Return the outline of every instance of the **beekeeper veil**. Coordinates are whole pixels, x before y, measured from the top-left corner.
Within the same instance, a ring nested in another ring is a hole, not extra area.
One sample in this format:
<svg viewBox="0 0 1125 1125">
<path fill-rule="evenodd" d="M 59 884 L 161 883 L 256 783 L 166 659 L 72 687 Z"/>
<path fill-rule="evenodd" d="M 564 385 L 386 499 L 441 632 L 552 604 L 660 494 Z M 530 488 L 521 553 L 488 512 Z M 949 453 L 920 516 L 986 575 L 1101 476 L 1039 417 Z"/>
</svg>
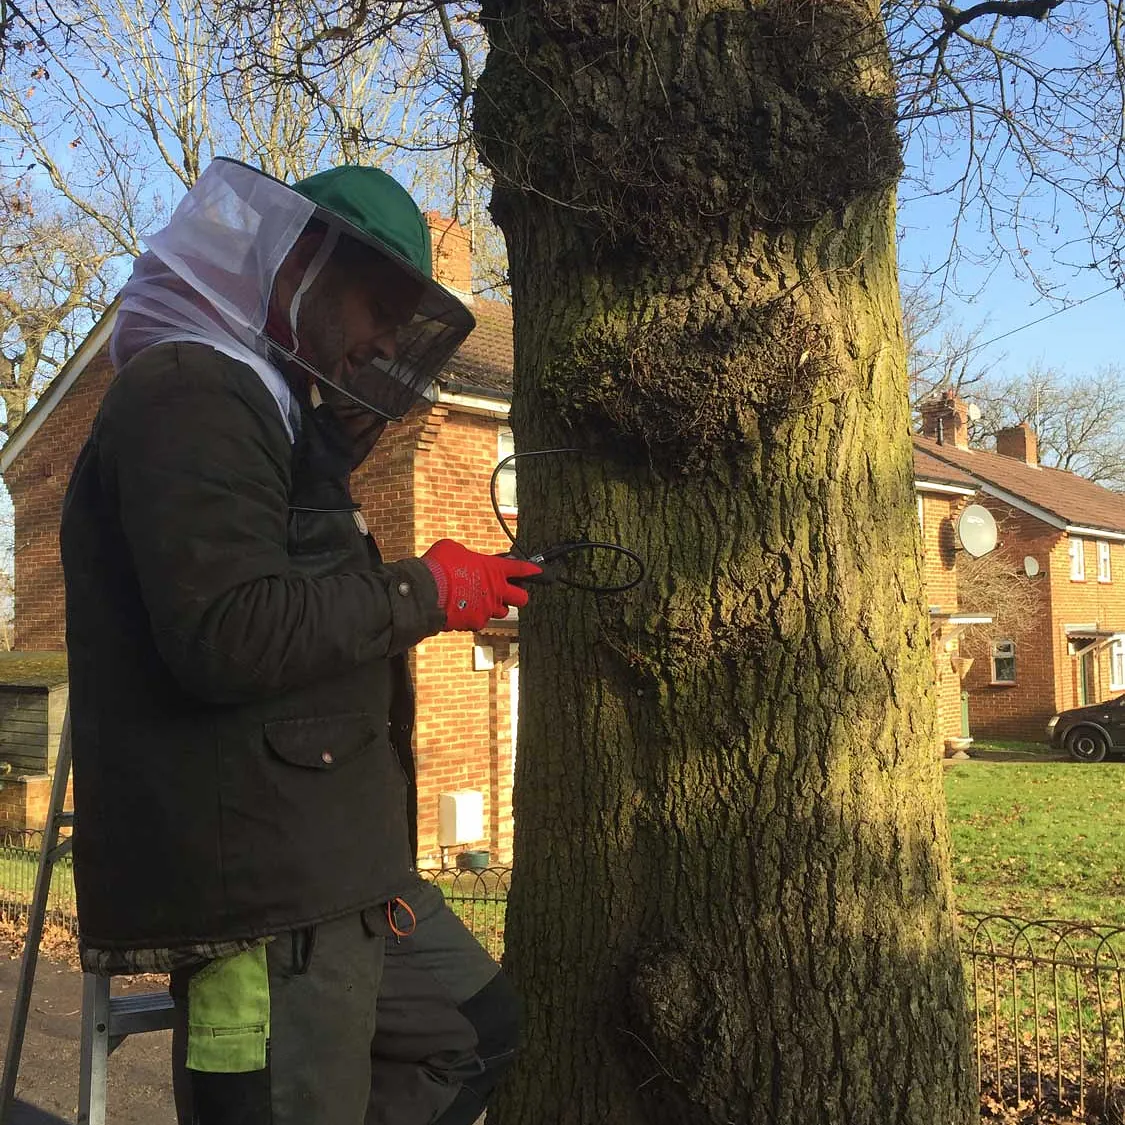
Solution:
<svg viewBox="0 0 1125 1125">
<path fill-rule="evenodd" d="M 432 278 L 429 227 L 406 191 L 390 177 L 375 168 L 345 166 L 312 176 L 291 187 L 240 162 L 219 158 L 210 165 L 180 203 L 167 226 L 147 239 L 148 251 L 139 258 L 121 295 L 110 355 L 117 370 L 145 348 L 173 341 L 200 342 L 243 362 L 258 374 L 277 402 L 285 425 L 293 437 L 292 391 L 279 366 L 295 365 L 324 385 L 332 402 L 372 415 L 379 429 L 386 420 L 399 420 L 424 393 L 476 323 L 466 307 Z M 300 356 L 301 303 L 332 256 L 346 249 L 353 277 L 366 260 L 391 267 L 421 293 L 416 310 L 397 326 L 395 354 L 331 372 L 319 371 Z M 268 324 L 271 297 L 279 269 L 306 230 L 320 238 L 284 316 L 290 340 L 272 339 Z"/>
</svg>

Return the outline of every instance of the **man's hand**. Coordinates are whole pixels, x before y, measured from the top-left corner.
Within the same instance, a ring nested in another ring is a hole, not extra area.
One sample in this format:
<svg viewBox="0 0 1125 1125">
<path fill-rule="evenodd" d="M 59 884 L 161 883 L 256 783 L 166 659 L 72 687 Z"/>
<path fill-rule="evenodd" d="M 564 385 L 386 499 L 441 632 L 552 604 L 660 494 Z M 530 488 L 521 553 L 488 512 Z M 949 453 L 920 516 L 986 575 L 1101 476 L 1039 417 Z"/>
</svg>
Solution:
<svg viewBox="0 0 1125 1125">
<path fill-rule="evenodd" d="M 526 579 L 542 574 L 541 568 L 531 563 L 506 556 L 485 555 L 471 551 L 455 541 L 444 539 L 434 544 L 422 557 L 433 575 L 437 586 L 439 603 L 446 613 L 445 631 L 475 631 L 483 628 L 489 619 L 505 617 L 510 606 L 522 607 L 528 603 L 528 591 L 513 583 L 513 579 Z"/>
</svg>

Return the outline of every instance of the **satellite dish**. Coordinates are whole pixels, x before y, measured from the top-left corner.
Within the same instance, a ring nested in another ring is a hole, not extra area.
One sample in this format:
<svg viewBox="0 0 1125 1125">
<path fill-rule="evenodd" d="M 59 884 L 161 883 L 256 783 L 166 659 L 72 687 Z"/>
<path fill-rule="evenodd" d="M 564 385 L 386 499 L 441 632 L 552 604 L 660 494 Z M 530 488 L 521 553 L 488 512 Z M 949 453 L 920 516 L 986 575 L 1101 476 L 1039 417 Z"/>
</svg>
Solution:
<svg viewBox="0 0 1125 1125">
<path fill-rule="evenodd" d="M 969 403 L 967 407 L 967 415 L 970 421 L 976 422 L 980 420 L 982 416 L 981 408 L 976 403 Z"/>
<path fill-rule="evenodd" d="M 997 543 L 997 526 L 992 514 L 980 504 L 971 504 L 964 509 L 957 522 L 957 533 L 962 546 L 972 557 L 981 557 L 994 549 Z"/>
<path fill-rule="evenodd" d="M 1034 577 L 1038 575 L 1040 571 L 1040 565 L 1034 557 L 1030 556 L 1026 556 L 1023 561 L 1023 565 L 1025 573 L 1028 577 Z"/>
</svg>

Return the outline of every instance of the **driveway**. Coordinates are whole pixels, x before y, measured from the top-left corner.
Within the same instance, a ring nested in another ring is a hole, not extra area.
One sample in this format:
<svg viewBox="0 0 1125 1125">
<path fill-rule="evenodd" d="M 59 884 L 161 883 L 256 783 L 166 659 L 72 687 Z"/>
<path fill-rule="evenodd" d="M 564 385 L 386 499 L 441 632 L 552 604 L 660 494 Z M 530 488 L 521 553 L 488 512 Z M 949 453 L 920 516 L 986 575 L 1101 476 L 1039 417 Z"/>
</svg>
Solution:
<svg viewBox="0 0 1125 1125">
<path fill-rule="evenodd" d="M 968 752 L 970 756 L 966 759 L 945 759 L 947 764 L 965 764 L 973 762 L 1005 762 L 1038 763 L 1068 762 L 1072 760 L 1065 750 L 1025 750 L 978 747 L 971 746 Z"/>
</svg>

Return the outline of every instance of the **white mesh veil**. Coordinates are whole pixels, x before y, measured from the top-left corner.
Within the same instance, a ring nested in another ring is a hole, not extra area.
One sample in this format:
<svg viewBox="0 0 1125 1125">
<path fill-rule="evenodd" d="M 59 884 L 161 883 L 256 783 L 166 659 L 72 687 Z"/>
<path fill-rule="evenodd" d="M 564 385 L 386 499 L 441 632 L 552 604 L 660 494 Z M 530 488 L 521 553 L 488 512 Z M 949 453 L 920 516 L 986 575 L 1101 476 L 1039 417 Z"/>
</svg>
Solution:
<svg viewBox="0 0 1125 1125">
<path fill-rule="evenodd" d="M 183 341 L 203 343 L 248 365 L 258 374 L 275 399 L 291 439 L 290 392 L 285 379 L 265 355 L 264 331 L 269 301 L 277 271 L 316 209 L 315 204 L 285 185 L 246 166 L 225 159 L 212 162 L 177 207 L 167 227 L 146 239 L 149 250 L 136 261 L 130 279 L 124 287 L 111 343 L 111 360 L 117 370 L 142 350 L 160 343 Z"/>
</svg>

